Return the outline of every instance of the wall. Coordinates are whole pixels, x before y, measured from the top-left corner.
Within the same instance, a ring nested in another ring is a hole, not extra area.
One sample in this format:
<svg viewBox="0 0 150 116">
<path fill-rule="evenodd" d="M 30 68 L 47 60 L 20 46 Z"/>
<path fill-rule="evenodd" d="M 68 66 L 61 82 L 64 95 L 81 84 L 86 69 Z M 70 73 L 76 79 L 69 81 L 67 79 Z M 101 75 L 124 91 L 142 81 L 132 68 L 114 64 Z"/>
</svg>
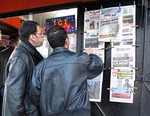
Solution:
<svg viewBox="0 0 150 116">
<path fill-rule="evenodd" d="M 68 3 L 80 2 L 84 2 L 97 1 L 95 0 L 1 0 L 0 5 L 0 13 L 12 12 L 22 10 L 35 8 L 47 6 L 51 6 L 56 5 Z"/>
<path fill-rule="evenodd" d="M 103 86 L 102 95 L 102 101 L 100 102 L 94 103 L 96 102 L 91 102 L 92 110 L 92 116 L 149 116 L 150 112 L 149 108 L 150 106 L 150 67 L 149 69 L 150 65 L 149 59 L 150 55 L 149 56 L 150 42 L 150 20 L 150 10 L 147 10 L 147 8 L 143 9 L 141 8 L 144 7 L 138 4 L 137 7 L 137 25 L 139 26 L 136 31 L 137 31 L 137 36 L 136 34 L 137 39 L 136 44 L 137 45 L 136 52 L 136 65 L 139 69 L 136 73 L 135 87 L 138 87 L 135 91 L 134 100 L 133 104 L 121 103 L 109 102 L 109 92 L 107 89 L 110 85 L 110 70 L 105 71 L 104 74 Z M 9 12 L 20 9 L 22 10 L 28 8 L 39 7 L 53 5 L 57 3 L 58 4 L 64 3 L 81 1 L 81 0 L 64 0 L 63 2 L 58 0 L 55 0 L 55 2 L 50 1 L 46 0 L 37 0 L 40 2 L 30 5 L 29 5 L 32 1 L 32 3 L 36 0 L 30 1 L 24 1 L 16 0 L 15 3 L 11 2 L 9 5 L 5 3 L 5 4 L 1 2 L 0 6 L 2 5 L 4 7 L 0 7 L 0 13 L 5 12 Z M 83 36 L 81 32 L 83 32 L 83 15 L 84 9 L 82 4 L 78 12 L 78 16 L 80 16 L 78 20 L 77 31 L 78 29 L 78 42 L 77 40 L 78 48 L 78 52 L 83 46 Z M 105 67 L 110 67 L 111 61 L 110 57 L 111 53 L 110 51 L 106 51 L 105 57 L 106 56 L 105 61 L 106 59 Z M 90 5 L 85 7 L 89 10 L 99 9 L 100 8 L 102 4 L 100 3 L 98 4 L 88 4 Z M 118 1 L 113 2 L 108 0 L 106 0 L 110 2 L 103 3 L 103 7 L 110 7 L 119 5 Z M 128 2 L 132 2 L 133 5 L 133 1 L 129 0 L 126 1 L 124 0 L 126 4 L 121 3 L 121 5 L 128 5 Z M 105 45 L 108 47 L 109 43 Z M 87 0 L 82 0 L 82 3 L 83 2 Z M 147 4 L 149 3 L 145 3 L 145 7 Z M 20 4 L 24 4 L 21 7 Z M 6 7 L 10 7 L 11 8 L 6 8 Z M 143 24 L 144 22 L 145 20 L 145 24 Z M 14 4 L 17 3 L 16 5 Z"/>
</svg>

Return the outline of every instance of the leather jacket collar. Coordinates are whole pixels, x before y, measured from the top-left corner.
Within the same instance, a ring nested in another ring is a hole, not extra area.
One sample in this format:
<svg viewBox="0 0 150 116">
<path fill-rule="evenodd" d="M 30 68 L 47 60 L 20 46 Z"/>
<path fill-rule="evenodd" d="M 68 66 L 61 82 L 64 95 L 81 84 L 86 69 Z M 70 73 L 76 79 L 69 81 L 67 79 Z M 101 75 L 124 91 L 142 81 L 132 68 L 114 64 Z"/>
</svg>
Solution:
<svg viewBox="0 0 150 116">
<path fill-rule="evenodd" d="M 56 47 L 53 51 L 51 55 L 61 52 L 64 52 L 69 51 L 67 48 L 63 47 Z"/>
<path fill-rule="evenodd" d="M 26 49 L 31 53 L 29 54 L 34 55 L 34 50 L 33 50 L 27 45 L 23 42 L 20 42 L 20 46 L 26 47 L 24 48 Z"/>
</svg>

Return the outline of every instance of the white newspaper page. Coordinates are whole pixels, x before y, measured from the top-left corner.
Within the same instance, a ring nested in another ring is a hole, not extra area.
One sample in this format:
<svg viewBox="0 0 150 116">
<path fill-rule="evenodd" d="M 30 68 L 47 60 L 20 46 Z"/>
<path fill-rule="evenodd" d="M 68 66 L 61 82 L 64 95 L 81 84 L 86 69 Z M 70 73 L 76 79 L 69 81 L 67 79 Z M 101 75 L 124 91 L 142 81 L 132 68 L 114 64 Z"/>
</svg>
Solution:
<svg viewBox="0 0 150 116">
<path fill-rule="evenodd" d="M 121 30 L 121 34 L 120 38 L 117 39 L 112 41 L 112 45 L 113 47 L 111 53 L 111 68 L 112 66 L 111 74 L 110 93 L 110 101 L 114 102 L 133 103 L 134 88 L 135 72 L 135 46 L 134 48 L 136 38 L 135 37 L 135 6 L 133 5 L 129 5 L 131 6 L 124 6 L 120 7 L 121 11 L 121 13 L 120 15 L 122 20 L 119 21 L 119 26 Z"/>
<path fill-rule="evenodd" d="M 104 48 L 104 42 L 100 42 L 98 39 L 99 22 L 99 15 L 100 11 L 98 10 L 95 10 L 91 11 L 85 12 L 84 29 L 84 49 L 91 48 L 93 49 L 94 54 L 97 54 L 101 59 L 102 57 L 103 63 L 104 61 L 104 50 L 101 49 Z M 100 74 L 100 75 L 91 80 L 88 80 L 88 89 L 89 93 L 90 101 L 100 102 L 101 100 L 102 84 L 103 77 L 103 73 Z"/>
<path fill-rule="evenodd" d="M 101 9 L 100 11 L 99 26 L 99 41 L 104 41 L 109 42 L 115 39 L 115 40 L 119 38 L 120 38 L 120 34 L 121 28 L 119 23 L 121 19 L 121 8 L 119 7 L 111 7 L 113 8 L 109 8 Z"/>
</svg>

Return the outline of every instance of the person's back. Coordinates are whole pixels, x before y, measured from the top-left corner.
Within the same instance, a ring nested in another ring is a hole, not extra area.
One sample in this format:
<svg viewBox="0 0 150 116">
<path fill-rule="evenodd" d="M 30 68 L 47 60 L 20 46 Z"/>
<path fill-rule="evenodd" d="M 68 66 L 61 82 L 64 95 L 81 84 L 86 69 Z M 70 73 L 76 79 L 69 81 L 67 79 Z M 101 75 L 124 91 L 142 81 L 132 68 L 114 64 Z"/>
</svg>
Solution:
<svg viewBox="0 0 150 116">
<path fill-rule="evenodd" d="M 40 106 L 40 110 L 41 110 L 43 116 L 56 116 L 54 115 L 61 116 L 90 116 L 90 105 L 88 93 L 87 88 L 87 79 L 91 79 L 95 77 L 101 73 L 103 68 L 103 64 L 101 60 L 98 56 L 94 55 L 88 55 L 85 53 L 76 53 L 69 51 L 66 46 L 65 48 L 64 42 L 60 41 L 64 44 L 60 45 L 55 45 L 58 47 L 54 47 L 53 44 L 55 44 L 53 40 L 49 40 L 50 37 L 48 35 L 48 40 L 50 41 L 50 45 L 54 48 L 54 50 L 51 55 L 37 66 L 33 75 L 33 78 L 30 90 L 30 95 L 35 104 Z M 62 39 L 66 39 L 67 37 L 60 33 L 57 34 L 63 37 L 62 38 Z M 63 29 L 58 27 L 59 31 L 64 31 Z"/>
</svg>

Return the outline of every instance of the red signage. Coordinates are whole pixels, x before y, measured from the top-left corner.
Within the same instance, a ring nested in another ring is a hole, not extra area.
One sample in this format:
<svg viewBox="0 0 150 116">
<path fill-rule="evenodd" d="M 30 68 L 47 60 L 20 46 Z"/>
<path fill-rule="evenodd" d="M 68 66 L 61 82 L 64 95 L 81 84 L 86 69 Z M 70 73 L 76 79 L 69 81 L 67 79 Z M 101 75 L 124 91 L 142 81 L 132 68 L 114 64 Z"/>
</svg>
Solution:
<svg viewBox="0 0 150 116">
<path fill-rule="evenodd" d="M 53 26 L 58 25 L 64 27 L 62 28 L 66 28 L 64 29 L 69 33 L 75 32 L 75 15 L 69 15 L 71 16 L 60 17 L 48 19 L 46 19 L 46 25 L 47 31 Z"/>
</svg>

